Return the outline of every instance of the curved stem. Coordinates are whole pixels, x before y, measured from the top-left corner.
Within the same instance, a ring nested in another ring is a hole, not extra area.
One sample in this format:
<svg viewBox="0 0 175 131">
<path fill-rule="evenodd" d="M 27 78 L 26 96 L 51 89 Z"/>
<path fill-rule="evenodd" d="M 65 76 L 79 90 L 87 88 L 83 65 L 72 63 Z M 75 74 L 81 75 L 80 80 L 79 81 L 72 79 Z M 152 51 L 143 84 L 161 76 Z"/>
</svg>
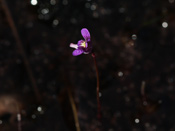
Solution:
<svg viewBox="0 0 175 131">
<path fill-rule="evenodd" d="M 97 116 L 100 121 L 101 118 L 101 107 L 99 95 L 100 86 L 99 81 L 99 74 L 97 65 L 95 53 L 92 53 L 92 56 L 93 58 L 96 71 L 97 85 L 96 89 L 97 93 Z"/>
</svg>

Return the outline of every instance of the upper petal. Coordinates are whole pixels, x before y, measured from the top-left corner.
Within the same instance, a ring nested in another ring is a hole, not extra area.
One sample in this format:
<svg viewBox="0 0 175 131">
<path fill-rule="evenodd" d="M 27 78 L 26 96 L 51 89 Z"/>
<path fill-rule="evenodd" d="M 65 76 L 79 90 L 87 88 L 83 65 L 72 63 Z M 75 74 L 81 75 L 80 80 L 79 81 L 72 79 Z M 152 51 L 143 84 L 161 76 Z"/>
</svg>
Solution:
<svg viewBox="0 0 175 131">
<path fill-rule="evenodd" d="M 90 41 L 90 34 L 88 30 L 89 29 L 83 28 L 81 31 L 82 36 L 83 36 L 86 41 Z"/>
<path fill-rule="evenodd" d="M 73 51 L 72 55 L 75 56 L 81 55 L 81 54 L 85 52 L 81 49 L 77 49 Z"/>
</svg>

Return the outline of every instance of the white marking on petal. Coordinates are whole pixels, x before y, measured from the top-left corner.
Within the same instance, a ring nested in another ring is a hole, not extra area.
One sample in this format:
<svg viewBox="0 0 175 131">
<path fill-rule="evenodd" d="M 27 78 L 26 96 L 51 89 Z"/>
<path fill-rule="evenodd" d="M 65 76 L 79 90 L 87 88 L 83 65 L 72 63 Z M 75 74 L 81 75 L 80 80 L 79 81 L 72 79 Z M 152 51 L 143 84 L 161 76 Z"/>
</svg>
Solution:
<svg viewBox="0 0 175 131">
<path fill-rule="evenodd" d="M 84 52 L 84 54 L 89 54 L 89 52 Z"/>
<path fill-rule="evenodd" d="M 78 45 L 76 44 L 70 43 L 70 47 L 73 48 L 78 49 Z"/>
</svg>

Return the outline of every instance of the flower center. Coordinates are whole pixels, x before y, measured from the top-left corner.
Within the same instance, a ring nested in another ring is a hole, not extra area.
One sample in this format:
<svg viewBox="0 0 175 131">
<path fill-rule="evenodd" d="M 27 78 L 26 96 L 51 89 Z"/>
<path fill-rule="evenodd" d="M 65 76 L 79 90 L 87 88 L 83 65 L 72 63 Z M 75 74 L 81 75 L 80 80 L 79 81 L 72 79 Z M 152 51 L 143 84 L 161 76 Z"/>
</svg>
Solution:
<svg viewBox="0 0 175 131">
<path fill-rule="evenodd" d="M 80 46 L 84 47 L 85 48 L 86 48 L 86 44 L 85 41 L 83 41 Z"/>
</svg>

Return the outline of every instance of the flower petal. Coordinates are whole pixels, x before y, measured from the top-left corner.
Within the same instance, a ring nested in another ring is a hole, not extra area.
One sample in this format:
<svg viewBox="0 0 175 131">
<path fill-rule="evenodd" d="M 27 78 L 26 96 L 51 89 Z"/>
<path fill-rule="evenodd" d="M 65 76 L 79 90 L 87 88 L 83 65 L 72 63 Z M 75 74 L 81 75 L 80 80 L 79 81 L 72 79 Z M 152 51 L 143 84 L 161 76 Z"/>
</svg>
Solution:
<svg viewBox="0 0 175 131">
<path fill-rule="evenodd" d="M 73 48 L 77 49 L 78 47 L 78 45 L 76 44 L 70 43 L 70 47 Z"/>
<path fill-rule="evenodd" d="M 85 28 L 84 27 L 81 31 L 81 33 L 84 38 L 87 42 L 90 41 L 90 35 L 89 31 Z"/>
<path fill-rule="evenodd" d="M 83 40 L 79 40 L 77 44 L 79 48 L 80 45 L 81 47 L 81 44 L 85 41 Z"/>
<path fill-rule="evenodd" d="M 80 49 L 77 49 L 73 51 L 72 55 L 75 56 L 81 55 L 84 51 Z"/>
</svg>

